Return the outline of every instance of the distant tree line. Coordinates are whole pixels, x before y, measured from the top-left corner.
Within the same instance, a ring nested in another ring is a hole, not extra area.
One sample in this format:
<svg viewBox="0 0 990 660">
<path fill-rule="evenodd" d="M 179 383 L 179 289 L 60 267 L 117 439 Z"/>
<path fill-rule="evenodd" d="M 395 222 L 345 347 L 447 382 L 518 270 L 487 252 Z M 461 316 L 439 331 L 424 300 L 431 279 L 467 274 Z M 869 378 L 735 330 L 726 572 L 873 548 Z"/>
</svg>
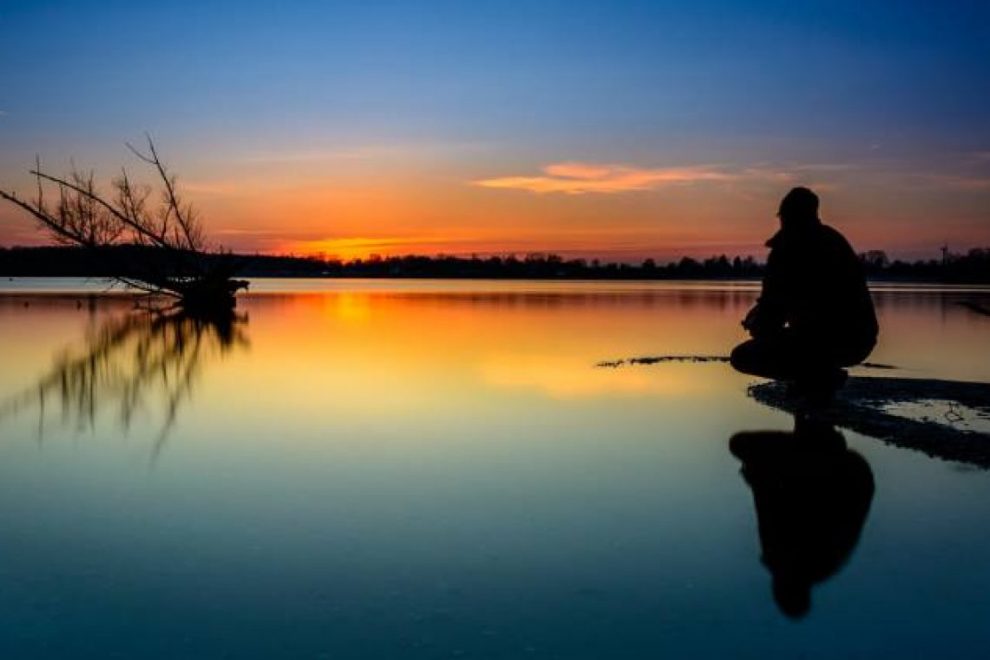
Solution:
<svg viewBox="0 0 990 660">
<path fill-rule="evenodd" d="M 662 265 L 649 258 L 639 264 L 580 259 L 567 260 L 556 254 L 531 253 L 522 257 L 510 256 L 465 257 L 445 256 L 429 257 L 425 256 L 377 257 L 343 263 L 331 261 L 326 262 L 328 275 L 346 277 L 402 277 L 536 279 L 734 279 L 760 277 L 763 267 L 751 257 L 730 259 L 726 256 L 714 257 L 701 261 L 686 257 L 678 261 Z"/>
<path fill-rule="evenodd" d="M 731 279 L 756 278 L 762 275 L 763 266 L 751 257 L 731 259 L 723 255 L 702 260 L 687 257 L 665 264 L 657 264 L 652 258 L 636 264 L 579 259 L 566 260 L 555 254 L 533 253 L 523 256 L 425 256 L 373 257 L 348 261 L 308 257 L 219 253 L 208 255 L 207 259 L 236 266 L 238 275 L 249 277 L 479 278 L 514 279 Z M 87 251 L 72 246 L 0 248 L 0 276 L 55 276 L 106 277 L 112 275 L 115 264 L 124 251 L 126 258 L 152 264 L 162 256 L 156 249 L 143 246 L 117 246 Z"/>
<path fill-rule="evenodd" d="M 990 283 L 990 247 L 972 249 L 964 253 L 953 253 L 944 248 L 942 258 L 909 262 L 889 259 L 885 252 L 877 250 L 869 251 L 859 255 L 870 279 L 878 279 L 956 283 Z"/>
<path fill-rule="evenodd" d="M 348 261 L 309 257 L 214 253 L 206 258 L 245 277 L 477 278 L 508 279 L 752 279 L 762 277 L 764 265 L 750 257 L 715 256 L 701 260 L 686 257 L 663 264 L 649 258 L 637 264 L 580 259 L 565 259 L 556 254 L 534 253 L 523 256 L 430 256 L 373 257 Z M 113 275 L 113 264 L 120 262 L 118 251 L 128 251 L 127 258 L 151 263 L 164 256 L 153 247 L 125 245 L 109 247 L 94 251 L 62 246 L 0 248 L 0 276 L 62 276 L 101 277 Z M 859 255 L 871 279 L 963 283 L 990 283 L 990 248 L 980 248 L 961 254 L 946 253 L 942 259 L 910 262 L 890 260 L 883 251 L 870 251 Z"/>
</svg>

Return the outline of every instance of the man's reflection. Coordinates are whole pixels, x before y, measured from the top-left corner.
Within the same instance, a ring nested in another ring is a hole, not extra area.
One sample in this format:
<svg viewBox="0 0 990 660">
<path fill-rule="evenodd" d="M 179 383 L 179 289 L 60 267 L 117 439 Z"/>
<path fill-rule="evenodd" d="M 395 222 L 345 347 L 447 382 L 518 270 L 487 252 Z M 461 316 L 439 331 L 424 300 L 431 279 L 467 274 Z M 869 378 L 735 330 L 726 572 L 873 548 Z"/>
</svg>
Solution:
<svg viewBox="0 0 990 660">
<path fill-rule="evenodd" d="M 874 491 L 873 475 L 865 459 L 847 447 L 844 437 L 828 423 L 798 416 L 793 432 L 741 432 L 730 438 L 730 450 L 742 463 L 741 473 L 753 492 L 764 564 L 772 574 L 774 599 L 783 613 L 792 618 L 801 618 L 810 610 L 812 585 L 825 580 L 838 571 L 852 553 L 865 522 Z"/>
</svg>

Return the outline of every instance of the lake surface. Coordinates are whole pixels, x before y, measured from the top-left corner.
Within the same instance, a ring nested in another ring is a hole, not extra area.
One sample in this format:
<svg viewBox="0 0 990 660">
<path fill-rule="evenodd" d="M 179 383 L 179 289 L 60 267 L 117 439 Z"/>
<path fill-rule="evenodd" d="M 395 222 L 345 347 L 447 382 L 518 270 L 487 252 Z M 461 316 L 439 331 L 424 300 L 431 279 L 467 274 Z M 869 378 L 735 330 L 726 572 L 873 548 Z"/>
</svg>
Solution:
<svg viewBox="0 0 990 660">
<path fill-rule="evenodd" d="M 724 355 L 744 336 L 738 322 L 757 295 L 753 284 L 265 280 L 254 282 L 231 323 L 157 322 L 92 281 L 20 280 L 0 283 L 0 656 L 7 658 L 323 658 L 986 657 L 990 631 L 990 473 L 842 430 L 848 448 L 824 477 L 816 462 L 809 508 L 773 491 L 804 468 L 746 469 L 730 450 L 730 439 L 743 431 L 792 431 L 794 418 L 746 396 L 751 379 L 718 362 L 597 367 L 598 362 L 648 355 Z M 882 338 L 870 361 L 897 366 L 870 375 L 990 383 L 990 319 L 960 305 L 964 300 L 990 306 L 987 290 L 931 287 L 876 287 Z M 804 605 L 780 576 L 781 559 L 819 566 Z M 846 541 L 827 558 L 806 541 L 840 529 Z"/>
</svg>

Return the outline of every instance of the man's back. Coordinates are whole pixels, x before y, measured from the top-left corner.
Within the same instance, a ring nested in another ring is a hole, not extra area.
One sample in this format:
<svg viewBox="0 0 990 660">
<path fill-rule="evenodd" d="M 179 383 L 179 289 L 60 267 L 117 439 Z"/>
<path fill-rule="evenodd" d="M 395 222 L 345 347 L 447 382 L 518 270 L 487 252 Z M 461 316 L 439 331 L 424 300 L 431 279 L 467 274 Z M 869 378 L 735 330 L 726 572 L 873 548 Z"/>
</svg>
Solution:
<svg viewBox="0 0 990 660">
<path fill-rule="evenodd" d="M 878 325 L 861 263 L 844 237 L 834 229 L 817 221 L 797 228 L 782 229 L 768 243 L 771 249 L 760 303 L 774 308 L 791 329 L 802 336 L 827 341 L 858 342 L 874 342 L 877 336 Z"/>
</svg>

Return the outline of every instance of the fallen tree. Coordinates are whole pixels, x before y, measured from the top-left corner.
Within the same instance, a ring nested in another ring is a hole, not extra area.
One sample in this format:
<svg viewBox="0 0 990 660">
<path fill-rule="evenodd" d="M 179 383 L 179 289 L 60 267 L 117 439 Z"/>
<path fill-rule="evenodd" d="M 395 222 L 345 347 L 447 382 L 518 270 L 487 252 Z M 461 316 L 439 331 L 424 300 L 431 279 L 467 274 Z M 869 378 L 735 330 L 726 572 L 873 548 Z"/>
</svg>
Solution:
<svg viewBox="0 0 990 660">
<path fill-rule="evenodd" d="M 108 264 L 112 279 L 125 286 L 151 294 L 171 297 L 189 312 L 205 312 L 233 308 L 236 292 L 247 287 L 247 281 L 234 279 L 238 264 L 236 259 L 221 259 L 207 250 L 202 222 L 192 205 L 182 200 L 175 177 L 161 160 L 152 140 L 148 136 L 146 153 L 127 144 L 133 154 L 152 169 L 159 183 L 157 203 L 152 198 L 153 186 L 134 182 L 125 168 L 112 182 L 109 195 L 100 192 L 93 173 L 75 169 L 67 176 L 61 177 L 42 170 L 40 159 L 30 173 L 36 178 L 36 193 L 34 199 L 22 199 L 15 193 L 0 189 L 0 196 L 29 213 L 57 243 L 85 247 L 101 258 L 112 258 L 114 263 Z M 126 251 L 112 251 L 105 248 L 130 244 L 154 250 L 156 259 L 122 259 Z"/>
</svg>

